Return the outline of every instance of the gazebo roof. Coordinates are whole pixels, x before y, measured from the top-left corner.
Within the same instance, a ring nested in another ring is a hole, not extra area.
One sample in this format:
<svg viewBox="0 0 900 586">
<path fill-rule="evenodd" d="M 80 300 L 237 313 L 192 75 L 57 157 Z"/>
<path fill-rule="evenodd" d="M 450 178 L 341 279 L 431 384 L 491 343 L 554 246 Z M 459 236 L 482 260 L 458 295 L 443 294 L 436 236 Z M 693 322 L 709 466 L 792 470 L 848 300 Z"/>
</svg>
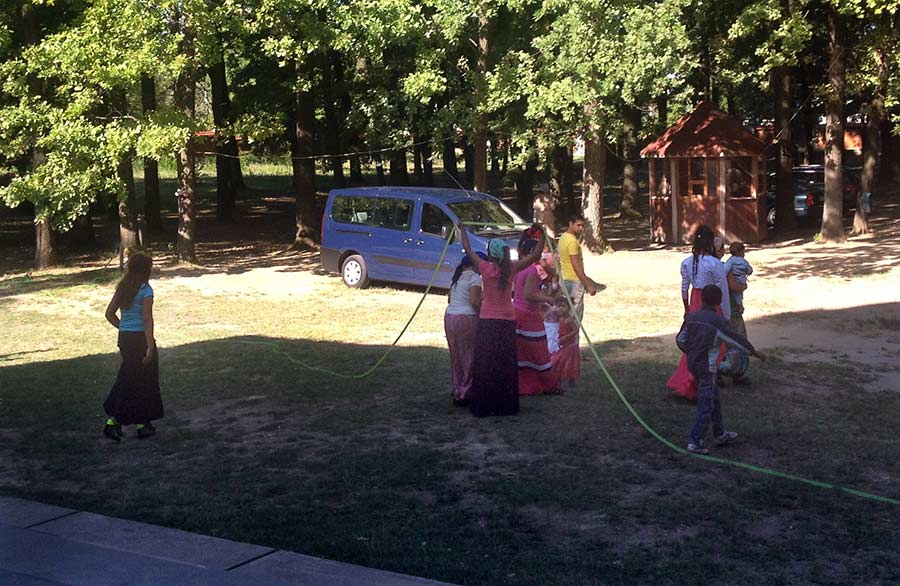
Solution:
<svg viewBox="0 0 900 586">
<path fill-rule="evenodd" d="M 758 157 L 766 148 L 767 144 L 745 129 L 740 121 L 718 110 L 709 102 L 699 102 L 694 111 L 683 116 L 660 137 L 645 147 L 641 152 L 641 157 Z"/>
</svg>

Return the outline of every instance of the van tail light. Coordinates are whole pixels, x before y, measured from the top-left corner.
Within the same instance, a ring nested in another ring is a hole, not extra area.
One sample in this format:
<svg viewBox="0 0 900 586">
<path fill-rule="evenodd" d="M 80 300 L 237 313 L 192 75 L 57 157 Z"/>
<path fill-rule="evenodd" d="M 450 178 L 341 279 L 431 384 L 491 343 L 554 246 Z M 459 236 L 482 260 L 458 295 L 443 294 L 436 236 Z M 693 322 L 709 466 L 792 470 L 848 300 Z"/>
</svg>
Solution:
<svg viewBox="0 0 900 586">
<path fill-rule="evenodd" d="M 321 245 L 324 241 L 324 227 L 326 214 L 324 210 L 323 209 L 322 220 L 321 218 L 320 237 L 320 243 Z"/>
<path fill-rule="evenodd" d="M 807 193 L 806 196 L 806 206 L 809 208 L 813 207 L 815 203 L 815 198 L 813 193 Z"/>
</svg>

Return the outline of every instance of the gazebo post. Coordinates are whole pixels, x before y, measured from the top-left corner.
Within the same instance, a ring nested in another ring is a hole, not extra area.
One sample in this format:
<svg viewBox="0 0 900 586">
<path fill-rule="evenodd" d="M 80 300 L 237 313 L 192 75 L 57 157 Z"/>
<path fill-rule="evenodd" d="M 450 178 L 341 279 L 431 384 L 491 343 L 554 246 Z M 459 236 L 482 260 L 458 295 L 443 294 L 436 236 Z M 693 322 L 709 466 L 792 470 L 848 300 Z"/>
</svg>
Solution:
<svg viewBox="0 0 900 586">
<path fill-rule="evenodd" d="M 651 157 L 649 160 L 649 198 L 651 218 L 650 236 L 651 242 L 654 241 L 655 235 L 654 219 L 661 215 L 655 205 L 655 198 L 660 197 L 657 193 L 657 189 L 655 177 L 655 160 Z"/>
<path fill-rule="evenodd" d="M 756 209 L 755 219 L 756 217 L 756 230 L 757 238 L 762 238 L 761 234 L 762 230 L 761 227 L 765 225 L 765 216 L 763 216 L 763 222 L 760 221 L 760 208 L 758 195 L 761 190 L 761 186 L 758 185 L 760 177 L 759 176 L 759 157 L 753 157 L 751 165 L 752 178 L 751 185 L 751 197 L 753 198 Z"/>
<path fill-rule="evenodd" d="M 671 165 L 671 186 L 672 228 L 671 241 L 675 243 L 679 242 L 678 219 L 678 207 L 681 200 L 680 185 L 680 178 L 678 174 L 678 166 L 676 158 L 667 158 Z"/>
<path fill-rule="evenodd" d="M 719 231 L 720 236 L 725 239 L 727 234 L 726 227 L 726 208 L 727 186 L 726 182 L 727 168 L 727 161 L 725 157 L 720 156 L 717 162 L 717 197 L 719 204 L 719 222 L 720 226 Z"/>
</svg>

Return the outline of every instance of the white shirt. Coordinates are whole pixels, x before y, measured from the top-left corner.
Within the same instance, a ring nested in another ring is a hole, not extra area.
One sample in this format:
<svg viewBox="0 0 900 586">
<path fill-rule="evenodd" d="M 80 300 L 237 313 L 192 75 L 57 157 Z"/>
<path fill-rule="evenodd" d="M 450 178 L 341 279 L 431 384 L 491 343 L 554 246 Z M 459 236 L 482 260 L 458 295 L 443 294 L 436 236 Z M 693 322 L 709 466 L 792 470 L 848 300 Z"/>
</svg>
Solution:
<svg viewBox="0 0 900 586">
<path fill-rule="evenodd" d="M 455 315 L 477 315 L 477 310 L 471 306 L 470 289 L 475 286 L 481 287 L 482 283 L 482 279 L 480 275 L 473 270 L 464 270 L 456 284 L 451 287 L 450 292 L 450 302 L 446 310 L 446 314 Z"/>
<path fill-rule="evenodd" d="M 707 285 L 717 285 L 722 292 L 722 302 L 721 306 L 724 319 L 730 321 L 731 314 L 730 299 L 725 264 L 713 255 L 703 255 L 698 257 L 696 275 L 693 270 L 694 256 L 690 255 L 681 263 L 681 274 L 682 280 L 681 284 L 682 296 L 685 300 L 689 298 L 688 294 L 691 287 L 702 290 Z"/>
</svg>

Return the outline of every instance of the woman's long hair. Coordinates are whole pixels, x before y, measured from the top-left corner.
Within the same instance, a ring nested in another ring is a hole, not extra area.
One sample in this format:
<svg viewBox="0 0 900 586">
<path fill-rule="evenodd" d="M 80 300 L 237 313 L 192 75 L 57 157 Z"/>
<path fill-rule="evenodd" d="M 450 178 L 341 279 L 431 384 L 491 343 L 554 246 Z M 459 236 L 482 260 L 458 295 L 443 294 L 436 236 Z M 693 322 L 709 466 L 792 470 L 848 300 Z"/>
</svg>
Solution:
<svg viewBox="0 0 900 586">
<path fill-rule="evenodd" d="M 467 267 L 467 266 L 460 262 L 456 268 L 452 278 L 451 289 L 456 286 L 457 283 L 463 272 Z"/>
<path fill-rule="evenodd" d="M 115 291 L 113 299 L 115 307 L 124 310 L 131 306 L 141 285 L 148 282 L 151 274 L 152 266 L 152 259 L 145 254 L 135 253 L 130 256 L 126 265 L 126 270 L 125 274 L 118 284 Z"/>
<path fill-rule="evenodd" d="M 715 235 L 712 229 L 706 225 L 701 225 L 695 234 L 694 241 L 692 248 L 693 260 L 693 276 L 696 277 L 698 267 L 699 257 L 705 255 L 710 255 L 715 256 Z"/>
<path fill-rule="evenodd" d="M 511 263 L 509 251 L 508 247 L 504 249 L 504 258 L 499 262 L 500 268 L 500 272 L 499 285 L 501 290 L 505 290 L 509 281 L 511 269 Z"/>
</svg>

